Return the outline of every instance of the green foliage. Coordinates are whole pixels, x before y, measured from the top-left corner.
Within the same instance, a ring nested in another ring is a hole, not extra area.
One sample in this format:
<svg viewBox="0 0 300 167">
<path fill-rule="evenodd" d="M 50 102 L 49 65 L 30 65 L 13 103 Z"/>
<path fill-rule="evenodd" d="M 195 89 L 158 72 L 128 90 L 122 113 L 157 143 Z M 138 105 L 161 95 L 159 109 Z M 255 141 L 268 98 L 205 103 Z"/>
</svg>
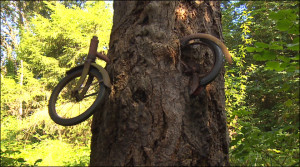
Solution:
<svg viewBox="0 0 300 167">
<path fill-rule="evenodd" d="M 15 62 L 7 60 L 6 66 L 6 70 L 1 70 L 1 75 L 3 76 L 1 85 L 3 86 L 1 97 L 4 101 L 1 105 L 1 109 L 9 112 L 14 115 L 18 114 L 18 110 L 23 110 L 21 116 L 34 112 L 34 109 L 45 106 L 50 95 L 50 92 L 53 88 L 64 75 L 66 70 L 77 65 L 82 63 L 88 51 L 89 40 L 95 35 L 99 37 L 99 50 L 105 50 L 108 46 L 109 35 L 112 24 L 112 13 L 109 5 L 104 2 L 90 2 L 85 4 L 84 9 L 74 6 L 67 8 L 58 2 L 43 2 L 44 8 L 52 14 L 45 15 L 37 14 L 42 12 L 41 8 L 33 15 L 28 14 L 27 21 L 27 28 L 19 30 L 21 35 L 20 45 L 14 46 L 17 56 Z M 99 63 L 105 65 L 104 61 Z"/>
<path fill-rule="evenodd" d="M 230 159 L 232 165 L 271 166 L 293 166 L 299 164 L 299 90 L 298 86 L 299 80 L 299 15 L 298 2 L 285 3 L 281 2 L 248 1 L 244 2 L 232 3 L 228 6 L 233 8 L 236 12 L 224 12 L 226 18 L 230 18 L 230 15 L 241 15 L 233 20 L 227 20 L 224 24 L 229 24 L 236 20 L 240 24 L 240 29 L 235 28 L 230 30 L 225 27 L 224 31 L 225 35 L 228 32 L 236 36 L 225 36 L 225 41 L 229 43 L 230 48 L 234 53 L 235 66 L 228 66 L 226 78 L 226 100 L 228 115 L 228 122 L 231 140 Z M 235 39 L 240 38 L 240 40 L 232 40 Z"/>
<path fill-rule="evenodd" d="M 110 32 L 112 24 L 112 16 L 111 5 L 103 1 L 89 2 L 53 2 L 46 1 L 35 3 L 30 6 L 31 2 L 24 1 L 16 2 L 15 1 L 2 3 L 11 14 L 5 16 L 1 14 L 1 19 L 10 17 L 15 31 L 19 32 L 18 37 L 20 39 L 16 45 L 8 47 L 2 47 L 2 37 L 1 40 L 1 49 L 6 53 L 1 55 L 1 166 L 87 166 L 89 162 L 91 130 L 91 119 L 73 127 L 65 127 L 57 125 L 51 120 L 48 114 L 47 106 L 51 91 L 58 82 L 65 74 L 66 70 L 79 64 L 82 64 L 88 52 L 90 40 L 94 35 L 99 37 L 99 50 L 107 51 Z M 17 18 L 20 14 L 24 14 L 23 19 L 23 23 L 19 22 Z M 7 52 L 9 48 L 13 48 L 13 52 Z M 19 8 L 13 7 L 14 4 L 19 4 Z M 20 8 L 23 13 L 17 13 Z M 7 44 L 11 40 L 7 37 Z M 105 62 L 98 62 L 104 66 Z"/>
<path fill-rule="evenodd" d="M 4 151 L 0 150 L 1 154 L 1 161 L 0 165 L 3 166 L 38 166 L 39 163 L 42 162 L 42 159 L 38 159 L 32 164 L 34 165 L 29 165 L 27 161 L 22 158 L 12 158 L 11 155 L 13 155 L 17 153 L 20 153 L 20 151 L 9 150 L 7 149 Z"/>
<path fill-rule="evenodd" d="M 34 73 L 34 77 L 41 78 L 42 81 L 46 80 L 48 86 L 52 87 L 58 82 L 57 78 L 61 78 L 66 70 L 66 68 L 70 68 L 82 63 L 88 52 L 90 38 L 95 35 L 99 37 L 99 49 L 104 51 L 104 48 L 108 48 L 108 43 L 111 26 L 112 13 L 104 7 L 108 4 L 104 2 L 91 3 L 83 10 L 78 7 L 75 7 L 70 9 L 59 3 L 58 2 L 54 3 L 45 2 L 48 8 L 52 9 L 51 19 L 48 19 L 40 15 L 36 15 L 36 17 L 31 19 L 31 31 L 25 31 L 20 44 L 19 57 L 32 65 L 31 69 Z"/>
<path fill-rule="evenodd" d="M 31 145 L 28 145 L 23 149 L 21 154 L 18 155 L 21 157 L 28 157 L 28 162 L 32 164 L 35 160 L 30 157 L 38 157 L 42 159 L 42 160 L 39 164 L 39 165 L 44 166 L 49 166 L 47 165 L 56 166 L 71 166 L 75 165 L 80 166 L 87 166 L 89 162 L 89 148 L 87 147 L 77 147 L 79 146 L 74 147 L 73 145 L 63 142 L 59 140 L 44 140 L 40 143 Z"/>
<path fill-rule="evenodd" d="M 91 132 L 90 131 L 91 119 L 73 127 L 65 127 L 54 124 L 52 120 L 49 118 L 47 110 L 44 109 L 34 113 L 33 115 L 29 116 L 22 120 L 19 119 L 13 116 L 7 116 L 2 118 L 1 123 L 1 150 L 3 155 L 1 161 L 6 164 L 13 165 L 20 165 L 17 160 L 24 159 L 23 164 L 37 164 L 37 160 L 41 159 L 42 161 L 38 163 L 38 165 L 45 166 L 51 165 L 60 166 L 87 166 L 89 162 Z"/>
<path fill-rule="evenodd" d="M 35 166 L 39 164 L 42 160 L 40 159 L 35 159 L 35 161 L 33 161 L 32 165 L 28 165 L 30 164 L 25 159 L 18 156 L 21 152 L 23 143 L 22 141 L 16 142 L 15 141 L 17 137 L 16 133 L 15 133 L 17 128 L 18 130 L 21 126 L 21 124 L 19 123 L 17 118 L 13 116 L 7 116 L 1 118 L 1 166 Z"/>
</svg>

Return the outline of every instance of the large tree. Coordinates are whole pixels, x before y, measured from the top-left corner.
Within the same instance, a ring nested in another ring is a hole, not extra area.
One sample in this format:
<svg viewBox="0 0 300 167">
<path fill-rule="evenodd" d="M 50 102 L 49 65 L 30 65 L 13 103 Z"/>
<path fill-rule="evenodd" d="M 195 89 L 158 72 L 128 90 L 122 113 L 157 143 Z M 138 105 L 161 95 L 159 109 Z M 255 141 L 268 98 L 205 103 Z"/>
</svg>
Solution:
<svg viewBox="0 0 300 167">
<path fill-rule="evenodd" d="M 115 1 L 114 9 L 113 27 L 110 40 L 108 55 L 112 62 L 106 67 L 112 79 L 113 86 L 105 102 L 94 115 L 92 127 L 91 166 L 108 165 L 190 165 L 225 166 L 229 165 L 228 156 L 228 136 L 226 124 L 224 85 L 224 67 L 217 78 L 204 89 L 197 97 L 189 96 L 189 84 L 192 78 L 184 73 L 183 62 L 189 60 L 198 61 L 202 70 L 208 70 L 213 62 L 213 56 L 208 49 L 197 50 L 189 53 L 202 55 L 201 60 L 183 52 L 180 47 L 179 38 L 195 33 L 208 33 L 222 40 L 220 1 L 161 1 L 157 2 L 141 1 L 131 1 L 123 2 Z"/>
</svg>

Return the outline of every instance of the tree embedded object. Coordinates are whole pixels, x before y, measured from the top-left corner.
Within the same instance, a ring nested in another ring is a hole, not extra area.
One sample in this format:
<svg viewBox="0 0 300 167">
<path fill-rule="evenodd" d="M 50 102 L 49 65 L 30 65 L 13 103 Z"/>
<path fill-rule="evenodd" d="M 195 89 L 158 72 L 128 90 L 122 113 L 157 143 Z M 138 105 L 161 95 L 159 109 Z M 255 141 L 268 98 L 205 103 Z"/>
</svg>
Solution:
<svg viewBox="0 0 300 167">
<path fill-rule="evenodd" d="M 188 35 L 198 33 L 210 34 L 222 38 L 221 23 L 220 2 L 215 1 L 205 2 L 186 2 L 164 1 L 156 2 L 142 1 L 130 1 L 126 2 L 114 1 L 114 22 L 110 40 L 108 56 L 112 64 L 107 65 L 107 70 L 111 77 L 112 85 L 110 94 L 106 99 L 103 106 L 99 106 L 93 117 L 92 130 L 91 159 L 90 166 L 109 165 L 187 165 L 228 166 L 228 131 L 226 125 L 224 86 L 224 68 L 222 67 L 220 73 L 205 89 L 199 96 L 191 97 L 189 91 L 190 76 L 184 74 L 184 65 L 180 62 L 194 61 L 201 64 L 201 71 L 209 71 L 214 62 L 214 56 L 208 48 L 192 50 L 202 56 L 201 60 L 190 57 L 180 47 L 180 39 Z"/>
</svg>

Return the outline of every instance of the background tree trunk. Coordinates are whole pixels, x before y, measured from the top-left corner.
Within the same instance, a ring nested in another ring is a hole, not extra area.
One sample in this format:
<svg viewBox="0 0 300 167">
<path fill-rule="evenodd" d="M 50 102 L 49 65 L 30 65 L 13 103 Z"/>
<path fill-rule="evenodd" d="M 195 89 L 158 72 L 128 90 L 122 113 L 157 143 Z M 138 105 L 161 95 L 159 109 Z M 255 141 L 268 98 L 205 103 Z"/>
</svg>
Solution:
<svg viewBox="0 0 300 167">
<path fill-rule="evenodd" d="M 186 35 L 203 32 L 221 38 L 221 24 L 220 1 L 210 1 L 174 2 L 176 1 L 146 2 L 135 1 L 121 2 L 116 1 L 114 5 L 114 18 L 108 55 L 112 63 L 107 68 L 113 83 L 111 92 L 105 103 L 94 115 L 92 127 L 91 166 L 108 165 L 190 165 L 228 166 L 228 136 L 226 124 L 224 88 L 224 68 L 214 81 L 197 97 L 190 97 L 189 92 L 189 85 L 191 77 L 184 74 L 181 62 L 187 60 L 186 56 L 181 53 L 179 39 Z M 213 61 L 213 57 L 208 50 L 203 49 L 200 54 L 205 56 L 201 67 L 205 70 Z"/>
</svg>

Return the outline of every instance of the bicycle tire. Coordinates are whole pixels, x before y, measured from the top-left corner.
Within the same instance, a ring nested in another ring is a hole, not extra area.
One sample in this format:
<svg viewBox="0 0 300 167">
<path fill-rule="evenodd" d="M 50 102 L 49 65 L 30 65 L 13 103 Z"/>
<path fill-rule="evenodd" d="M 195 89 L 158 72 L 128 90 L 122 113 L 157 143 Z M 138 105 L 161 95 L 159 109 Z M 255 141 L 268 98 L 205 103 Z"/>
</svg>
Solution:
<svg viewBox="0 0 300 167">
<path fill-rule="evenodd" d="M 69 74 L 59 82 L 52 92 L 49 102 L 48 108 L 49 114 L 52 120 L 56 123 L 60 125 L 66 126 L 70 126 L 78 124 L 84 121 L 90 117 L 95 111 L 96 107 L 101 104 L 104 100 L 105 93 L 106 89 L 103 82 L 102 75 L 98 70 L 92 68 L 89 72 L 89 76 L 90 75 L 97 78 L 99 82 L 99 89 L 100 89 L 95 100 L 88 109 L 79 115 L 73 118 L 64 118 L 58 115 L 56 109 L 56 103 L 59 95 L 65 86 L 77 77 L 80 77 L 83 70 L 83 68 L 76 70 Z"/>
<path fill-rule="evenodd" d="M 186 46 L 191 45 L 195 43 L 190 43 L 189 45 L 189 41 L 197 39 L 200 39 L 203 43 L 207 44 L 207 46 L 211 48 L 214 54 L 215 58 L 214 66 L 211 70 L 207 75 L 200 79 L 199 86 L 204 86 L 208 84 L 214 80 L 218 75 L 221 70 L 223 62 L 223 53 L 220 47 L 214 42 L 208 39 L 202 38 L 196 35 L 193 35 L 186 37 L 182 40 L 181 41 L 181 48 L 188 47 Z"/>
</svg>

